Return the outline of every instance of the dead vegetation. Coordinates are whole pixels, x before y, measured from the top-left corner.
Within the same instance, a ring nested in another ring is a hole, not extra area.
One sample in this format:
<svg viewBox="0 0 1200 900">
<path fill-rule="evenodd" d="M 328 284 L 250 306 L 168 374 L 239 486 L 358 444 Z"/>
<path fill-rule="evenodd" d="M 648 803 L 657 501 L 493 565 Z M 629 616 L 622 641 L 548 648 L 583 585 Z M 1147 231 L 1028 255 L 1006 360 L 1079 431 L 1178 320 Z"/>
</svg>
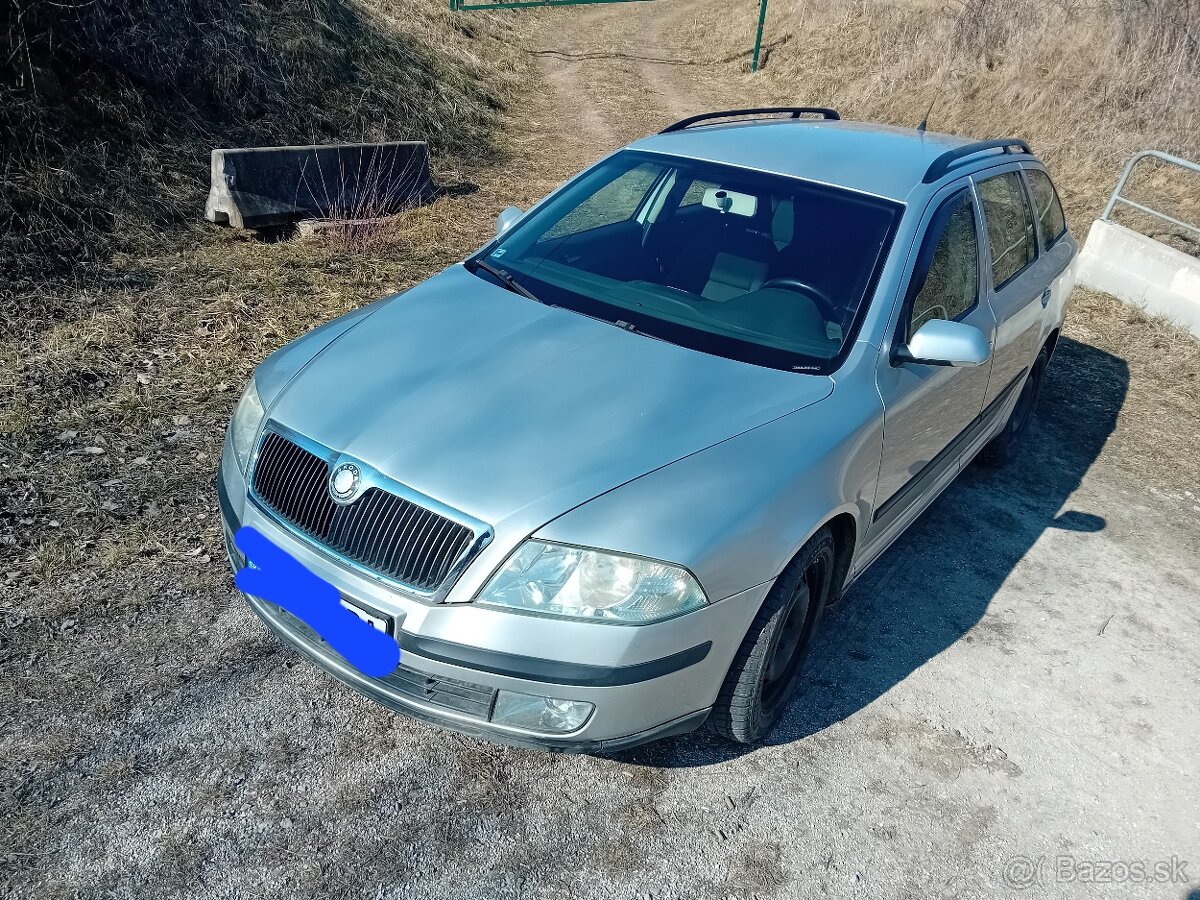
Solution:
<svg viewBox="0 0 1200 900">
<path fill-rule="evenodd" d="M 193 221 L 208 180 L 208 152 L 212 147 L 424 139 L 440 158 L 478 160 L 491 152 L 494 127 L 511 91 L 517 61 L 496 38 L 505 29 L 497 20 L 477 17 L 469 24 L 453 19 L 440 0 L 292 0 L 270 3 L 235 0 L 81 0 L 62 3 L 16 0 L 0 13 L 0 30 L 10 47 L 0 58 L 0 136 L 4 189 L 0 196 L 0 272 L 28 283 L 43 281 L 48 274 L 74 276 L 80 264 L 103 264 L 111 251 L 133 249 L 153 231 Z"/>
<path fill-rule="evenodd" d="M 488 15 L 453 17 L 439 0 L 292 0 L 288 2 L 118 3 L 113 0 L 58 4 L 22 2 L 0 12 L 8 52 L 0 56 L 0 146 L 4 163 L 0 207 L 0 593 L 0 727 L 6 749 L 0 769 L 0 894 L 15 874 L 46 862 L 36 835 L 46 833 L 46 785 L 63 773 L 80 771 L 89 747 L 143 701 L 200 679 L 220 681 L 257 664 L 265 651 L 239 639 L 210 672 L 186 660 L 200 638 L 188 622 L 217 622 L 228 606 L 229 591 L 215 511 L 212 482 L 228 413 L 252 367 L 276 346 L 354 307 L 402 289 L 464 254 L 488 227 L 476 196 L 454 191 L 372 238 L 369 252 L 335 239 L 271 243 L 201 223 L 212 146 L 426 138 L 433 148 L 435 177 L 444 185 L 496 178 L 497 128 L 524 62 L 507 46 L 507 26 Z M 98 784 L 136 770 L 107 762 L 94 772 Z"/>
<path fill-rule="evenodd" d="M 906 0 L 900 3 L 883 0 L 791 0 L 772 6 L 767 41 L 791 37 L 770 53 L 760 80 L 764 91 L 779 101 L 833 104 L 848 118 L 913 127 L 929 113 L 929 129 L 982 138 L 1013 135 L 1027 138 L 1054 173 L 1073 227 L 1080 234 L 1101 209 L 1124 163 L 1138 150 L 1153 148 L 1200 160 L 1200 4 L 1193 0 L 1005 0 Z M 688 24 L 687 37 L 718 34 L 728 42 L 752 35 L 754 4 L 737 4 L 738 20 L 717 29 L 700 8 Z M 1168 198 L 1200 220 L 1200 185 L 1192 182 Z"/>
</svg>

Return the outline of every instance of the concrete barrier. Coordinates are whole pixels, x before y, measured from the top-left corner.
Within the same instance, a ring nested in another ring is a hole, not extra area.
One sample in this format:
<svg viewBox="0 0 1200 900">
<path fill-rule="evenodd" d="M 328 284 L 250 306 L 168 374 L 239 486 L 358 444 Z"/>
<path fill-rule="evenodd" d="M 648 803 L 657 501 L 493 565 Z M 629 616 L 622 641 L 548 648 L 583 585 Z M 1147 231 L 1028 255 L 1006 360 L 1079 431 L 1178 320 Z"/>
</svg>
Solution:
<svg viewBox="0 0 1200 900">
<path fill-rule="evenodd" d="M 1095 220 L 1079 260 L 1078 283 L 1111 294 L 1122 300 L 1143 307 L 1149 313 L 1168 317 L 1200 337 L 1200 258 L 1189 255 L 1111 221 Z"/>
<path fill-rule="evenodd" d="M 431 177 L 426 143 L 409 142 L 230 149 L 213 149 L 211 160 L 211 187 L 204 214 L 209 221 L 238 228 L 257 228 L 285 225 L 303 218 L 362 219 L 393 214 L 405 206 L 430 200 L 438 193 Z"/>
</svg>

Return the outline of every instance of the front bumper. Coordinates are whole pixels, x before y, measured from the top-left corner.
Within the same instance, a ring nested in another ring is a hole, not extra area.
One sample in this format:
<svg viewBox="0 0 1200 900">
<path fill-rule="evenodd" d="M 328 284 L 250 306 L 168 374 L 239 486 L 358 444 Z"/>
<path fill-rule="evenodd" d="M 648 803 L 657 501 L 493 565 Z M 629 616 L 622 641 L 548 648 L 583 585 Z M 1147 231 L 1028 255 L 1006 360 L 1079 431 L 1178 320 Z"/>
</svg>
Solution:
<svg viewBox="0 0 1200 900">
<path fill-rule="evenodd" d="M 513 745 L 563 752 L 610 752 L 671 735 L 689 732 L 701 726 L 711 710 L 704 709 L 636 734 L 601 740 L 588 740 L 570 736 L 551 736 L 495 725 L 486 721 L 486 708 L 481 714 L 449 709 L 444 703 L 449 702 L 478 709 L 482 704 L 494 701 L 494 690 L 464 682 L 426 677 L 410 666 L 411 656 L 404 654 L 405 663 L 396 674 L 385 679 L 369 678 L 347 664 L 303 624 L 277 606 L 248 595 L 242 595 L 275 635 L 344 684 L 391 710 L 474 737 L 490 739 Z M 431 699 L 421 703 L 414 695 L 421 690 Z M 483 699 L 484 692 L 493 698 L 489 702 Z"/>
<path fill-rule="evenodd" d="M 611 751 L 695 729 L 705 722 L 731 660 L 765 592 L 765 586 L 670 621 L 647 626 L 628 627 L 551 620 L 463 603 L 422 603 L 337 564 L 284 528 L 246 497 L 246 486 L 236 465 L 226 457 L 217 484 L 231 563 L 236 570 L 244 564 L 230 537 L 243 524 L 253 526 L 339 590 L 346 598 L 392 617 L 402 652 L 401 669 L 384 680 L 365 676 L 346 662 L 306 625 L 276 605 L 248 596 L 249 605 L 278 637 L 345 684 L 389 709 L 470 735 L 516 745 L 575 752 Z M 578 731 L 562 735 L 540 733 L 487 721 L 497 689 L 595 704 L 595 711 Z"/>
</svg>

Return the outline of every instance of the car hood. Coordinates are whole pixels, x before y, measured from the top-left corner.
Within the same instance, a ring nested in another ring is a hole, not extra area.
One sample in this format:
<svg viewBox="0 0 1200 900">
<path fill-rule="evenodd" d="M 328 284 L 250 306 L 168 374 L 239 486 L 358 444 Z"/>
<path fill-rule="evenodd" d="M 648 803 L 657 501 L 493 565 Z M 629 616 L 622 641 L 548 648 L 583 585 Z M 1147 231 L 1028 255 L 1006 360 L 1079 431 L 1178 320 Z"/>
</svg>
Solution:
<svg viewBox="0 0 1200 900">
<path fill-rule="evenodd" d="M 349 454 L 394 479 L 492 525 L 501 539 L 511 530 L 516 540 L 566 511 L 639 476 L 826 397 L 833 391 L 831 379 L 758 367 L 671 345 L 565 310 L 541 305 L 484 281 L 457 265 L 388 302 L 337 338 L 301 370 L 271 406 L 268 417 L 335 450 Z"/>
</svg>

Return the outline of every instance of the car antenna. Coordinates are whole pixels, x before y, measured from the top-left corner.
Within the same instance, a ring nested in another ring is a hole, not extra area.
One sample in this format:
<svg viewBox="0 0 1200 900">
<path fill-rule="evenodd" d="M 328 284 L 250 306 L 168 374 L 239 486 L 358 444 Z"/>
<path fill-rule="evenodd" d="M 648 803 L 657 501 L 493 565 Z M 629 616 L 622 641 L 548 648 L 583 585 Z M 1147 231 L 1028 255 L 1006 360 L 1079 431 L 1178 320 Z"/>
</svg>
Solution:
<svg viewBox="0 0 1200 900">
<path fill-rule="evenodd" d="M 931 114 L 935 101 L 932 101 L 922 121 L 917 125 L 916 130 L 923 133 L 927 130 L 929 115 Z"/>
</svg>

